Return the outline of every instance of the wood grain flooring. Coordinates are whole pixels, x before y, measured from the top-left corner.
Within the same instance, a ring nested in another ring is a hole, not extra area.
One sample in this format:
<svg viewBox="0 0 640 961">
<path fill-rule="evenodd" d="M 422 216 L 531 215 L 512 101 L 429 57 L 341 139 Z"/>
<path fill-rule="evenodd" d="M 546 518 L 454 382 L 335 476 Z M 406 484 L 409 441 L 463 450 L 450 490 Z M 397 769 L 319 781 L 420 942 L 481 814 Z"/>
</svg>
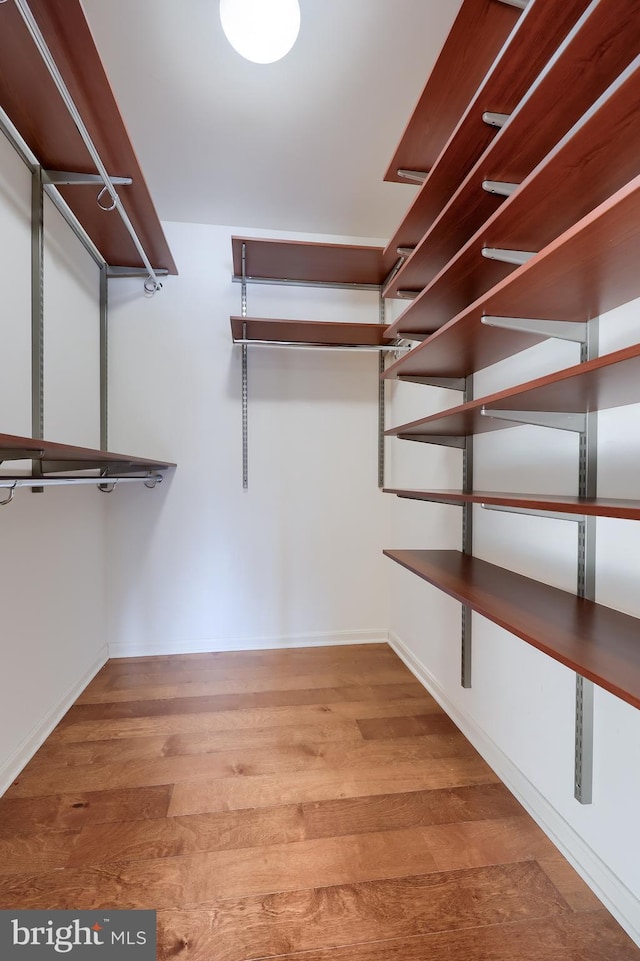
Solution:
<svg viewBox="0 0 640 961">
<path fill-rule="evenodd" d="M 158 911 L 158 958 L 162 961 L 252 961 L 269 957 L 287 961 L 578 961 L 640 961 L 640 952 L 451 722 L 386 645 L 128 659 L 108 662 L 0 801 L 0 908 L 152 908 Z"/>
</svg>

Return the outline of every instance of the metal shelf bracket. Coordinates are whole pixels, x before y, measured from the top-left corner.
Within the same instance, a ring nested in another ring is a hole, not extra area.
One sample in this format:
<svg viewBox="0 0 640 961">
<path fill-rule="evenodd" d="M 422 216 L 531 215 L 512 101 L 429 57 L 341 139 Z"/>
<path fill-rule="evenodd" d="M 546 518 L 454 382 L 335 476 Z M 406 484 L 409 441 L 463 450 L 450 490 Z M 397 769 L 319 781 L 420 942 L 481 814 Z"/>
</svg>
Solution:
<svg viewBox="0 0 640 961">
<path fill-rule="evenodd" d="M 521 185 L 517 183 L 487 180 L 482 181 L 482 187 L 486 192 L 497 195 L 507 197 L 511 196 L 518 188 Z"/>
<path fill-rule="evenodd" d="M 587 339 L 587 323 L 537 319 L 531 318 L 504 317 L 489 315 L 483 315 L 480 322 L 487 326 L 528 333 L 536 335 L 584 344 Z"/>
<path fill-rule="evenodd" d="M 481 416 L 490 417 L 501 420 L 528 425 L 545 427 L 581 433 L 586 429 L 586 415 L 582 413 L 548 411 L 487 409 L 483 407 L 480 412 Z"/>
<path fill-rule="evenodd" d="M 499 248 L 483 247 L 482 254 L 485 258 L 515 265 L 523 265 L 536 256 L 536 252 L 515 250 Z"/>
<path fill-rule="evenodd" d="M 510 118 L 510 114 L 499 113 L 487 111 L 483 113 L 482 118 L 483 122 L 489 126 L 501 128 L 505 125 Z"/>
</svg>

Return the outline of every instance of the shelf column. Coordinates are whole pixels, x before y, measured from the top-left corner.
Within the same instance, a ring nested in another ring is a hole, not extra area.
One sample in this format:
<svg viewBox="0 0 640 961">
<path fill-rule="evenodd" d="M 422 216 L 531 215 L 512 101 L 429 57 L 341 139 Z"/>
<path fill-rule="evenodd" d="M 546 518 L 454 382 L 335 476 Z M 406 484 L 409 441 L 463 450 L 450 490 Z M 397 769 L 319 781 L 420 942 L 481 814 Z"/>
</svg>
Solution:
<svg viewBox="0 0 640 961">
<path fill-rule="evenodd" d="M 593 683 L 576 673 L 574 796 L 579 803 L 589 805 L 592 801 L 593 757 L 594 697 Z M 578 531 L 578 550 L 577 595 L 595 602 L 596 584 L 596 516 L 585 516 L 580 521 Z M 589 498 L 597 497 L 597 413 L 591 412 L 585 416 L 585 429 L 580 433 L 579 450 L 579 496 Z M 597 317 L 586 324 L 586 338 L 581 347 L 581 363 L 591 360 L 598 356 L 598 339 L 599 321 Z"/>
<path fill-rule="evenodd" d="M 472 609 L 468 606 L 463 604 L 461 615 L 461 684 L 463 688 L 470 689 L 472 684 Z M 465 493 L 473 492 L 473 435 L 468 435 L 465 439 L 465 445 L 463 451 L 463 467 L 462 488 Z M 462 550 L 464 554 L 473 555 L 473 505 L 468 502 L 463 505 L 462 530 Z M 470 402 L 473 398 L 473 374 L 466 376 L 463 398 L 464 403 Z"/>
</svg>

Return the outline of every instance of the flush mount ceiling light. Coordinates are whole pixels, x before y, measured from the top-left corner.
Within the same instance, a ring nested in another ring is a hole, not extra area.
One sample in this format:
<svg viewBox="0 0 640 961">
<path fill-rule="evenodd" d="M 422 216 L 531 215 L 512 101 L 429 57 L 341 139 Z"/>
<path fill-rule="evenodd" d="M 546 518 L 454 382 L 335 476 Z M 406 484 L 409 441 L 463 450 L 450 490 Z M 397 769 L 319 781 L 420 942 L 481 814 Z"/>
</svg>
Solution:
<svg viewBox="0 0 640 961">
<path fill-rule="evenodd" d="M 263 64 L 275 62 L 285 56 L 292 48 L 297 38 L 300 26 L 300 9 L 298 0 L 220 0 L 220 18 L 224 32 L 228 40 L 237 52 L 250 61 Z"/>
</svg>

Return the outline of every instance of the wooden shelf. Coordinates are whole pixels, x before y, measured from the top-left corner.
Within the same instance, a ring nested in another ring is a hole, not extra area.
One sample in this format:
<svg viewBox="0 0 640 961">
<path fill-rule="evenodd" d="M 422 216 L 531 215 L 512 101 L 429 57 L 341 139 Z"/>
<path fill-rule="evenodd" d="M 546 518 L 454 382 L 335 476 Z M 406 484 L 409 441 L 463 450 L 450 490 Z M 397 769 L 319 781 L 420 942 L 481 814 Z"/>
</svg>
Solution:
<svg viewBox="0 0 640 961">
<path fill-rule="evenodd" d="M 426 231 L 458 188 L 461 181 L 468 173 L 496 135 L 496 130 L 485 123 L 482 118 L 487 111 L 509 114 L 513 112 L 587 6 L 589 0 L 568 0 L 559 7 L 556 0 L 534 0 L 520 19 L 516 28 L 465 112 L 431 170 L 399 228 L 385 250 L 385 264 L 388 272 L 396 262 L 398 247 L 412 247 L 418 244 Z"/>
<path fill-rule="evenodd" d="M 483 315 L 505 316 L 581 322 L 597 316 L 640 296 L 640 176 L 636 178 L 550 244 L 528 263 L 518 269 L 429 337 L 424 342 L 387 369 L 384 377 L 413 376 L 465 376 L 539 342 L 543 337 L 488 327 L 482 323 Z M 398 334 L 398 325 L 394 324 L 387 332 Z M 412 329 L 406 323 L 399 330 Z M 415 319 L 418 328 L 425 322 Z"/>
<path fill-rule="evenodd" d="M 110 176 L 133 177 L 133 185 L 118 187 L 118 193 L 153 267 L 175 274 L 177 270 L 84 15 L 80 0 L 30 0 L 30 8 Z M 19 133 L 45 169 L 78 173 L 96 173 L 92 160 L 14 4 L 7 3 L 0 7 L 0 103 Z M 143 263 L 119 216 L 101 210 L 96 201 L 99 188 L 84 186 L 59 187 L 61 194 L 108 264 L 114 266 L 143 267 Z"/>
<path fill-rule="evenodd" d="M 534 380 L 388 430 L 387 435 L 438 443 L 438 438 L 466 436 L 515 426 L 513 422 L 499 419 L 500 410 L 508 411 L 580 413 L 618 407 L 640 402 L 640 343 L 589 361 Z M 484 415 L 483 410 L 490 412 L 493 416 Z"/>
<path fill-rule="evenodd" d="M 637 123 L 637 104 L 640 97 L 640 56 L 631 66 L 521 185 L 428 285 L 392 327 L 392 332 L 419 323 L 421 332 L 430 332 L 442 326 L 515 270 L 515 265 L 484 258 L 482 251 L 485 247 L 538 252 L 640 173 L 640 127 Z M 426 239 L 419 255 L 416 250 L 412 277 L 425 276 L 427 271 L 421 272 L 421 265 L 429 259 L 430 240 Z"/>
<path fill-rule="evenodd" d="M 37 462 L 43 475 L 65 471 L 101 470 L 107 476 L 164 471 L 176 466 L 174 463 L 147 459 L 127 455 L 51 442 L 44 440 L 7 434 L 0 434 L 0 461 L 31 460 Z"/>
<path fill-rule="evenodd" d="M 514 221 L 520 229 L 513 242 L 528 245 L 521 249 L 539 249 L 638 172 L 630 142 L 635 132 L 628 115 L 637 102 L 637 71 L 633 77 L 619 77 L 635 56 L 636 70 L 640 71 L 638 32 L 632 27 L 635 14 L 627 0 L 611 0 L 611 6 L 596 5 L 586 11 L 512 115 L 510 121 L 497 135 L 385 290 L 385 296 L 397 296 L 400 289 L 422 291 L 483 224 L 495 216 L 486 233 L 498 232 L 509 238 Z M 534 181 L 531 177 L 517 194 L 513 215 L 502 221 L 510 202 L 483 189 L 484 180 L 521 184 L 539 163 Z M 519 220 L 526 205 L 535 213 L 535 230 L 524 231 Z M 585 62 L 589 63 L 589 85 L 581 83 Z M 490 287 L 500 276 L 495 267 L 486 280 Z M 563 186 L 570 202 L 556 192 Z M 563 89 L 563 97 L 554 102 L 557 89 Z M 555 146 L 567 135 L 562 150 Z M 531 188 L 533 194 L 522 195 Z M 500 220 L 494 219 L 500 209 Z"/>
<path fill-rule="evenodd" d="M 456 551 L 385 550 L 384 554 L 405 568 L 576 672 L 636 707 L 640 707 L 640 620 Z"/>
<path fill-rule="evenodd" d="M 382 258 L 383 248 L 371 246 L 334 244 L 252 238 L 233 236 L 232 244 L 234 279 L 239 280 L 242 275 L 242 247 L 245 246 L 246 266 L 246 276 L 249 281 L 283 283 L 315 283 L 340 286 L 352 286 L 379 287 L 386 277 Z"/>
<path fill-rule="evenodd" d="M 233 343 L 244 341 L 243 329 L 246 325 L 246 340 L 264 343 L 313 345 L 330 347 L 347 346 L 367 346 L 376 347 L 393 344 L 386 336 L 386 326 L 381 324 L 287 320 L 260 318 L 246 318 L 235 316 L 230 318 Z"/>
<path fill-rule="evenodd" d="M 429 490 L 394 488 L 384 488 L 384 492 L 394 494 L 402 498 L 459 506 L 467 504 L 484 504 L 519 509 L 607 517 L 631 520 L 640 520 L 640 500 L 609 498 L 583 498 L 564 495 L 548 495 L 529 493 L 511 493 L 491 491 L 476 491 L 468 492 L 447 489 Z"/>
<path fill-rule="evenodd" d="M 407 183 L 407 179 L 398 175 L 398 169 L 426 171 L 430 170 L 461 116 L 490 68 L 521 13 L 514 7 L 491 0 L 464 0 L 461 8 L 434 67 L 403 134 L 385 175 L 384 180 Z"/>
</svg>

